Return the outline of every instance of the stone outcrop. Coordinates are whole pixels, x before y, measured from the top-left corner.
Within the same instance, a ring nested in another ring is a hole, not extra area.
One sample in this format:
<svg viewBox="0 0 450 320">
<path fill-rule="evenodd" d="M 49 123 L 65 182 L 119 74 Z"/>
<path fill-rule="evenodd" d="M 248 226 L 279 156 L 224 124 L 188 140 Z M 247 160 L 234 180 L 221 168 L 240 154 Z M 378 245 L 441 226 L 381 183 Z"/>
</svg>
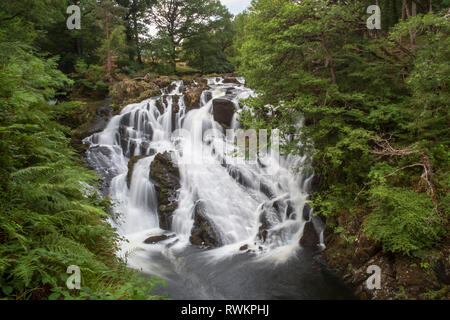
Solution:
<svg viewBox="0 0 450 320">
<path fill-rule="evenodd" d="M 226 128 L 230 128 L 232 123 L 232 121 L 235 111 L 235 107 L 234 103 L 230 99 L 224 98 L 217 98 L 213 100 L 213 112 L 214 120 L 225 126 Z"/>
<path fill-rule="evenodd" d="M 303 234 L 299 242 L 302 247 L 307 248 L 312 248 L 316 249 L 320 242 L 319 237 L 314 227 L 314 225 L 312 221 L 308 221 L 310 222 L 306 222 L 304 227 Z"/>
<path fill-rule="evenodd" d="M 144 78 L 142 79 L 129 79 L 118 82 L 113 86 L 112 91 L 113 97 L 113 101 L 115 108 L 116 113 L 119 113 L 123 107 L 129 104 L 133 103 L 137 103 L 149 98 L 157 96 L 161 94 L 162 85 L 166 84 L 159 81 Z"/>
<path fill-rule="evenodd" d="M 241 84 L 236 77 L 228 77 L 224 78 L 222 83 L 227 84 L 235 84 L 239 85 Z"/>
<path fill-rule="evenodd" d="M 203 202 L 200 200 L 195 204 L 194 215 L 194 225 L 191 234 L 190 240 L 191 244 L 204 247 L 213 248 L 221 246 L 223 244 L 220 238 L 220 235 L 216 226 L 213 221 L 208 218 L 205 206 Z"/>
<path fill-rule="evenodd" d="M 343 214 L 338 217 L 328 217 L 324 237 L 326 248 L 322 255 L 330 267 L 334 268 L 348 286 L 353 288 L 354 295 L 361 299 L 377 300 L 396 299 L 450 299 L 449 278 L 445 279 L 443 270 L 450 270 L 449 247 L 444 242 L 432 255 L 424 258 L 409 257 L 382 251 L 381 243 L 366 238 L 362 227 L 366 213 L 361 212 L 354 214 Z M 367 288 L 366 281 L 370 275 L 367 271 L 368 267 L 374 265 L 381 268 L 381 288 L 377 290 L 371 290 Z M 344 226 L 349 235 L 355 235 L 350 240 L 332 230 L 328 225 L 339 226 Z"/>
<path fill-rule="evenodd" d="M 185 81 L 186 86 L 184 89 L 184 95 L 185 103 L 187 111 L 200 108 L 201 96 L 203 91 L 210 89 L 205 79 L 199 78 L 194 79 Z M 196 81 L 197 85 L 193 82 Z M 209 97 L 212 98 L 212 95 Z"/>
<path fill-rule="evenodd" d="M 180 182 L 180 175 L 178 167 L 174 163 L 171 157 L 170 153 L 166 152 L 162 154 L 160 153 L 156 155 L 154 160 L 151 165 L 150 170 L 150 179 L 154 182 L 158 197 L 158 213 L 160 225 L 160 228 L 164 230 L 171 230 L 173 214 L 178 205 L 178 191 L 181 187 Z"/>
</svg>

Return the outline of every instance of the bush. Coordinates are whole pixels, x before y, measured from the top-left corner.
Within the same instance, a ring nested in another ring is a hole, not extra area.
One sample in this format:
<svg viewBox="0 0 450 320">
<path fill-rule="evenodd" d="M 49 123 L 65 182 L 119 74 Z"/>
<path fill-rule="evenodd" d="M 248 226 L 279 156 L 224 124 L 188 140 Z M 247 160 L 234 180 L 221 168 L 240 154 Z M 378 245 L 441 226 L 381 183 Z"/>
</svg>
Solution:
<svg viewBox="0 0 450 320">
<path fill-rule="evenodd" d="M 75 66 L 76 73 L 72 74 L 72 76 L 75 80 L 75 88 L 82 94 L 89 94 L 93 95 L 97 97 L 104 97 L 108 94 L 109 90 L 109 86 L 105 81 L 105 71 L 103 66 L 97 65 L 88 65 L 81 59 L 79 59 Z"/>
<path fill-rule="evenodd" d="M 401 253 L 407 255 L 418 255 L 422 250 L 430 248 L 439 240 L 443 234 L 443 225 L 440 217 L 433 208 L 433 203 L 427 195 L 422 193 L 416 193 L 404 188 L 394 187 L 389 187 L 382 185 L 370 189 L 371 202 L 375 209 L 368 216 L 365 221 L 365 230 L 368 237 L 381 242 L 384 250 L 388 251 Z"/>
</svg>

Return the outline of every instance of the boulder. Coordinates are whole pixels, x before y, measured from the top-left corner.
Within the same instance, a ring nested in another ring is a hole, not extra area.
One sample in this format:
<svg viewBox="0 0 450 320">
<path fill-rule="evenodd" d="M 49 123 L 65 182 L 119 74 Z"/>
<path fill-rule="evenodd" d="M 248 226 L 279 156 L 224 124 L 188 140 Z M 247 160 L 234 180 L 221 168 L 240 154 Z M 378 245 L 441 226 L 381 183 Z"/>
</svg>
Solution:
<svg viewBox="0 0 450 320">
<path fill-rule="evenodd" d="M 267 207 L 262 210 L 262 211 L 259 217 L 260 226 L 258 231 L 257 238 L 264 242 L 266 241 L 269 234 L 269 230 L 274 226 L 277 215 L 273 208 Z"/>
<path fill-rule="evenodd" d="M 203 91 L 210 89 L 208 85 L 206 80 L 202 78 L 197 78 L 193 79 L 185 79 L 184 81 L 185 85 L 184 90 L 184 99 L 187 111 L 191 111 L 191 110 L 200 108 L 201 96 Z M 212 94 L 211 97 L 212 99 Z"/>
<path fill-rule="evenodd" d="M 158 213 L 160 225 L 160 228 L 164 230 L 171 230 L 173 213 L 178 207 L 178 191 L 181 187 L 180 182 L 180 175 L 179 170 L 172 160 L 170 153 L 166 152 L 162 154 L 158 153 L 156 156 L 150 167 L 150 179 L 154 182 L 158 197 Z"/>
<path fill-rule="evenodd" d="M 212 248 L 218 247 L 222 245 L 222 242 L 220 238 L 220 235 L 216 226 L 212 220 L 208 218 L 205 207 L 204 203 L 200 200 L 195 204 L 194 215 L 194 225 L 191 232 L 190 242 L 194 245 L 207 247 Z"/>
<path fill-rule="evenodd" d="M 230 100 L 225 98 L 217 98 L 213 100 L 213 112 L 214 120 L 227 127 L 231 127 L 233 116 L 235 112 L 235 107 L 233 101 Z"/>
<path fill-rule="evenodd" d="M 224 79 L 222 83 L 227 84 L 236 84 L 240 85 L 241 83 L 236 79 L 238 78 L 232 77 L 228 77 L 224 78 Z"/>
<path fill-rule="evenodd" d="M 155 244 L 166 240 L 170 238 L 172 238 L 166 235 L 161 235 L 157 236 L 153 236 L 148 238 L 143 242 L 146 244 Z"/>
<path fill-rule="evenodd" d="M 164 108 L 162 102 L 162 98 L 158 98 L 155 102 L 156 107 L 158 110 L 161 116 L 164 112 Z"/>
<path fill-rule="evenodd" d="M 300 240 L 300 245 L 305 248 L 317 248 L 317 246 L 320 242 L 319 237 L 317 234 L 316 230 L 315 230 L 313 222 L 307 222 L 304 227 L 303 234 Z"/>
<path fill-rule="evenodd" d="M 186 89 L 184 97 L 187 111 L 200 108 L 200 100 L 203 89 L 196 87 L 191 87 Z"/>
<path fill-rule="evenodd" d="M 304 207 L 303 208 L 303 218 L 305 221 L 309 221 L 311 218 L 311 212 L 312 208 L 310 207 L 309 203 L 305 203 Z"/>
<path fill-rule="evenodd" d="M 245 251 L 248 250 L 249 247 L 248 244 L 246 244 L 242 246 L 238 249 L 241 251 Z"/>
<path fill-rule="evenodd" d="M 128 171 L 126 180 L 128 188 L 130 188 L 131 184 L 132 177 L 134 169 L 134 165 L 140 160 L 144 158 L 149 157 L 145 155 L 143 156 L 132 156 L 128 163 Z"/>
</svg>

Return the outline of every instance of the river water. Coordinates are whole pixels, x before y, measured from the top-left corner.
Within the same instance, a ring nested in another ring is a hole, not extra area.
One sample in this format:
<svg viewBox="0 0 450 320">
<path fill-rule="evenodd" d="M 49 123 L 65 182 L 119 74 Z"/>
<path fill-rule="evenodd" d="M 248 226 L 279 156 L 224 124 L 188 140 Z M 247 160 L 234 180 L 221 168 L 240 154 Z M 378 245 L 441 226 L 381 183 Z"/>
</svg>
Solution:
<svg viewBox="0 0 450 320">
<path fill-rule="evenodd" d="M 307 161 L 307 156 L 281 156 L 277 150 L 279 138 L 274 130 L 266 140 L 261 134 L 258 141 L 271 142 L 271 147 L 261 148 L 253 161 L 245 160 L 245 145 L 235 144 L 240 131 L 224 129 L 214 118 L 216 98 L 228 100 L 235 112 L 228 129 L 239 129 L 239 110 L 245 107 L 238 102 L 256 94 L 245 86 L 243 78 L 237 83 L 224 83 L 224 78 L 207 78 L 209 88 L 201 94 L 200 108 L 188 111 L 184 101 L 185 87 L 183 81 L 176 81 L 167 89 L 162 90 L 161 96 L 126 106 L 119 115 L 113 117 L 103 131 L 85 139 L 85 143 L 89 145 L 88 158 L 90 163 L 105 180 L 105 190 L 115 202 L 113 224 L 124 238 L 120 254 L 126 257 L 129 266 L 141 270 L 143 274 L 156 275 L 166 280 L 167 288 L 158 288 L 158 292 L 168 292 L 173 299 L 342 299 L 351 298 L 349 292 L 340 282 L 320 261 L 321 242 L 316 248 L 303 248 L 299 243 L 306 222 L 312 220 L 317 233 L 321 236 L 321 221 L 313 216 L 307 204 L 312 174 L 303 174 Z M 169 152 L 179 171 L 181 186 L 177 194 L 178 208 L 174 211 L 170 230 L 160 229 L 157 189 L 150 177 L 150 167 L 157 153 Z M 207 248 L 191 245 L 190 238 L 194 225 L 194 216 L 199 200 L 207 220 L 213 227 L 218 248 Z M 166 240 L 152 244 L 143 243 L 148 237 L 163 235 L 169 236 Z M 129 174 L 129 159 L 134 156 L 141 156 Z"/>
</svg>

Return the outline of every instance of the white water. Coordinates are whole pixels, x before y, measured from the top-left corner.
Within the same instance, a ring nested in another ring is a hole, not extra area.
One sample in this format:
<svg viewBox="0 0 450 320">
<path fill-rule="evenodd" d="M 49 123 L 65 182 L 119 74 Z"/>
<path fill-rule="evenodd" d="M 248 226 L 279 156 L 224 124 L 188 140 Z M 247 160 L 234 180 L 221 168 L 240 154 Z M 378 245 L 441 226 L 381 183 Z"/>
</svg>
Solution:
<svg viewBox="0 0 450 320">
<path fill-rule="evenodd" d="M 233 145 L 226 139 L 224 130 L 212 117 L 212 100 L 226 95 L 227 89 L 234 89 L 239 94 L 234 98 L 235 108 L 239 109 L 239 100 L 255 94 L 243 85 L 225 84 L 218 78 L 210 78 L 208 82 L 213 99 L 207 101 L 207 92 L 203 92 L 200 108 L 186 113 L 182 81 L 175 82 L 173 91 L 162 96 L 126 106 L 120 115 L 114 117 L 103 132 L 93 135 L 84 141 L 90 145 L 88 157 L 92 165 L 105 177 L 113 178 L 109 185 L 109 194 L 116 203 L 115 210 L 121 217 L 110 220 L 128 241 L 122 244 L 122 254 L 127 256 L 129 265 L 168 279 L 175 276 L 203 288 L 199 275 L 186 269 L 188 264 L 185 252 L 192 247 L 189 242 L 192 228 L 195 204 L 200 198 L 205 206 L 208 218 L 216 225 L 223 246 L 212 250 L 195 250 L 195 256 L 207 264 L 213 264 L 245 253 L 238 249 L 245 244 L 253 253 L 249 259 L 277 264 L 284 264 L 301 249 L 299 243 L 305 222 L 303 212 L 312 176 L 304 177 L 300 170 L 307 158 L 296 156 L 282 157 L 271 151 L 257 163 L 240 163 L 227 166 L 222 164 L 236 163 L 236 157 L 224 151 L 233 149 Z M 154 159 L 154 154 L 170 151 L 179 167 L 182 187 L 179 191 L 178 208 L 174 213 L 172 230 L 161 230 L 159 226 L 157 197 L 154 186 L 149 178 L 150 165 Z M 128 162 L 131 156 L 149 155 L 135 163 L 130 188 L 127 184 Z M 170 234 L 175 236 L 158 244 L 148 245 L 143 242 L 150 235 Z M 269 227 L 265 242 L 258 237 L 261 215 L 265 216 Z M 191 136 L 190 140 L 182 139 L 172 133 L 177 129 L 187 130 Z M 226 297 L 210 288 L 198 296 Z M 201 139 L 206 129 L 216 129 L 208 139 Z M 238 111 L 232 121 L 232 128 L 239 128 Z M 158 110 L 157 101 L 161 102 L 163 113 Z M 175 96 L 179 96 L 178 103 L 174 104 Z M 172 118 L 173 111 L 179 109 L 178 113 Z M 232 176 L 241 178 L 241 184 Z"/>
</svg>

